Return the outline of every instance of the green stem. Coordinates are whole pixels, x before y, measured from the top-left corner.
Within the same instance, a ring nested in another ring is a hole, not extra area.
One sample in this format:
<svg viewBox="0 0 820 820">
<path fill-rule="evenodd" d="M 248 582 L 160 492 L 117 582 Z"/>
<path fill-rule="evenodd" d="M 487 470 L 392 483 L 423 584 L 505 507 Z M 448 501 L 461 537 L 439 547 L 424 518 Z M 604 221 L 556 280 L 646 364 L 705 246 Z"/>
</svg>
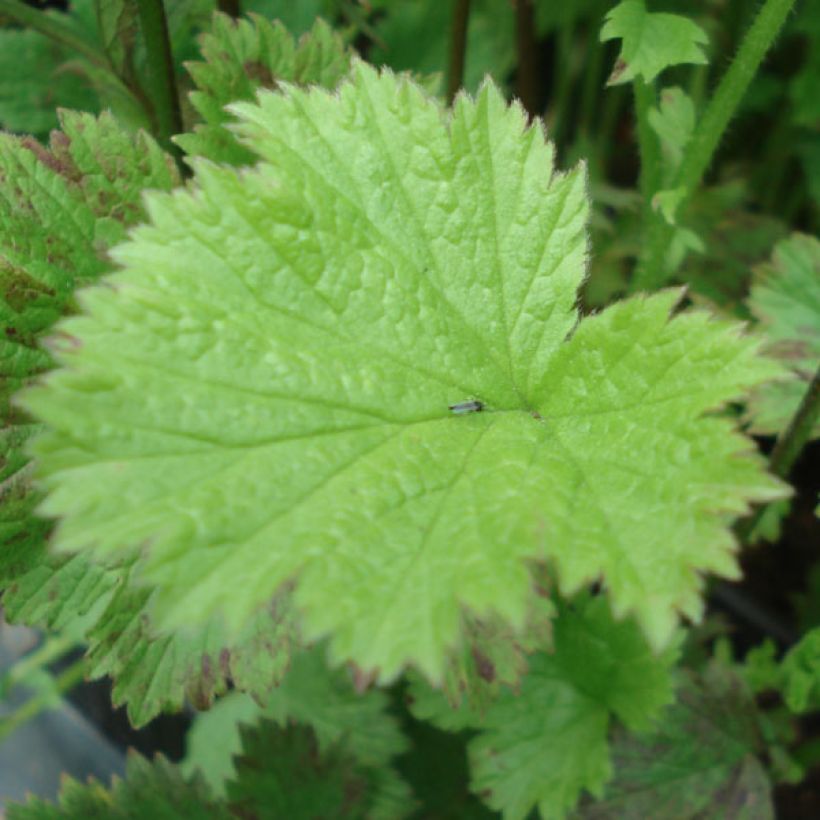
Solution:
<svg viewBox="0 0 820 820">
<path fill-rule="evenodd" d="M 633 84 L 633 90 L 635 101 L 636 127 L 638 140 L 640 163 L 640 171 L 639 188 L 642 195 L 647 212 L 651 212 L 651 198 L 660 188 L 660 146 L 659 141 L 649 122 L 649 112 L 655 101 L 655 94 L 653 86 L 646 83 L 641 79 L 636 79 Z"/>
<path fill-rule="evenodd" d="M 17 685 L 23 681 L 34 671 L 40 669 L 79 645 L 74 636 L 66 634 L 57 634 L 47 638 L 41 646 L 15 663 L 11 667 L 0 679 L 0 693 L 11 691 Z"/>
<path fill-rule="evenodd" d="M 107 56 L 81 37 L 77 35 L 75 31 L 57 15 L 45 13 L 16 0 L 0 0 L 0 15 L 5 16 L 42 34 L 52 40 L 66 47 L 100 68 L 111 71 Z"/>
<path fill-rule="evenodd" d="M 670 189 L 684 189 L 679 208 L 684 207 L 699 185 L 712 160 L 717 147 L 742 98 L 768 50 L 779 32 L 795 0 L 766 0 L 744 38 L 732 63 L 720 82 L 685 150 L 683 157 Z M 642 247 L 631 290 L 653 290 L 660 286 L 673 272 L 665 269 L 664 258 L 673 230 L 657 212 Z"/>
<path fill-rule="evenodd" d="M 179 150 L 170 139 L 173 135 L 181 133 L 183 129 L 174 68 L 166 18 L 162 0 L 140 0 L 139 5 L 141 27 L 146 47 L 147 67 L 146 87 L 152 104 L 157 139 L 179 160 L 180 156 Z"/>
<path fill-rule="evenodd" d="M 788 477 L 794 464 L 803 448 L 811 437 L 820 416 L 820 368 L 819 366 L 798 408 L 787 427 L 778 437 L 769 459 L 769 469 L 775 475 L 784 479 Z M 739 522 L 736 527 L 737 534 L 742 542 L 747 543 L 754 533 L 767 507 L 761 506 L 751 515 Z"/>
<path fill-rule="evenodd" d="M 777 440 L 770 457 L 770 469 L 776 475 L 783 478 L 788 476 L 795 461 L 810 437 L 820 415 L 820 367 L 818 367 L 802 401 L 790 423 Z"/>
<path fill-rule="evenodd" d="M 516 0 L 516 30 L 517 64 L 516 92 L 524 108 L 531 118 L 537 116 L 537 76 L 535 46 L 535 25 L 534 8 L 532 0 Z"/>
<path fill-rule="evenodd" d="M 452 104 L 453 100 L 463 84 L 464 69 L 466 57 L 467 33 L 470 11 L 470 0 L 454 0 L 450 46 L 449 63 L 447 79 L 447 98 L 448 104 Z"/>
<path fill-rule="evenodd" d="M 53 690 L 39 693 L 27 701 L 10 715 L 0 719 L 0 742 L 7 738 L 19 727 L 53 705 L 55 694 L 62 695 L 83 680 L 87 661 L 83 658 L 74 663 L 55 678 Z"/>
</svg>

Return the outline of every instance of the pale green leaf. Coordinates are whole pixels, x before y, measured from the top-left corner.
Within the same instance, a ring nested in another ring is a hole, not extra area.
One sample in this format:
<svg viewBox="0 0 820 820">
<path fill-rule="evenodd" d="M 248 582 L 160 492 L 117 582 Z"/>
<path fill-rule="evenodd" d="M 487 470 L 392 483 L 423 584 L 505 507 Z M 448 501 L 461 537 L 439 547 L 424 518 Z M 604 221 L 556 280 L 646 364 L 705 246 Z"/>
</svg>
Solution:
<svg viewBox="0 0 820 820">
<path fill-rule="evenodd" d="M 706 33 L 695 23 L 683 16 L 665 13 L 652 13 L 647 10 L 644 0 L 624 0 L 609 12 L 601 32 L 601 41 L 616 39 L 622 40 L 621 51 L 608 81 L 609 85 L 624 83 L 639 77 L 649 84 L 666 67 L 683 63 L 705 64 L 707 60 L 702 47 L 709 41 Z"/>
<path fill-rule="evenodd" d="M 753 433 L 776 434 L 784 429 L 796 411 L 820 362 L 820 240 L 808 235 L 795 233 L 775 246 L 771 263 L 759 267 L 748 301 L 749 307 L 759 321 L 769 341 L 770 354 L 782 360 L 793 372 L 796 378 L 764 386 L 754 392 L 749 403 L 748 412 Z M 813 430 L 814 437 L 820 436 L 820 421 Z"/>
<path fill-rule="evenodd" d="M 195 126 L 193 133 L 179 135 L 176 140 L 188 154 L 205 156 L 213 160 L 235 164 L 248 164 L 254 161 L 254 154 L 241 146 L 225 126 L 232 118 L 225 108 L 226 104 L 239 100 L 251 100 L 259 88 L 276 88 L 281 81 L 306 85 L 317 84 L 333 89 L 349 69 L 351 54 L 338 35 L 323 20 L 317 20 L 309 31 L 297 43 L 287 29 L 278 21 L 270 22 L 253 14 L 249 19 L 235 20 L 224 14 L 215 13 L 210 30 L 201 36 L 202 61 L 186 64 L 197 88 L 190 95 L 190 101 L 204 122 Z"/>
<path fill-rule="evenodd" d="M 103 561 L 136 558 L 141 580 L 156 587 L 152 616 L 164 630 L 209 622 L 221 612 L 235 631 L 295 577 L 295 602 L 307 640 L 329 635 L 332 656 L 389 681 L 410 663 L 440 682 L 448 656 L 463 640 L 463 609 L 525 628 L 533 581 L 526 560 L 554 562 L 564 593 L 601 577 L 617 615 L 634 612 L 656 646 L 669 641 L 680 614 L 700 615 L 702 573 L 737 574 L 728 522 L 755 500 L 784 495 L 728 419 L 702 415 L 780 371 L 737 326 L 695 311 L 670 319 L 677 292 L 632 299 L 576 324 L 575 295 L 585 273 L 587 205 L 583 169 L 558 175 L 541 130 L 487 84 L 475 101 L 464 97 L 451 114 L 409 80 L 360 65 L 336 93 L 285 86 L 281 94 L 263 93 L 258 105 L 235 104 L 238 134 L 264 161 L 243 171 L 198 160 L 191 188 L 147 198 L 151 221 L 114 253 L 125 269 L 80 295 L 84 315 L 64 321 L 52 345 L 64 367 L 26 395 L 25 405 L 51 428 L 37 442 L 47 515 L 61 518 L 54 545 L 64 551 L 93 550 Z M 447 407 L 468 400 L 482 401 L 485 411 L 454 416 Z"/>
<path fill-rule="evenodd" d="M 507 690 L 482 713 L 469 707 L 453 710 L 440 694 L 417 682 L 411 691 L 413 714 L 448 730 L 470 728 L 480 732 L 469 744 L 473 789 L 507 820 L 525 818 L 536 805 L 542 818 L 562 818 L 575 805 L 583 790 L 599 795 L 611 772 L 607 736 L 611 714 L 633 729 L 646 729 L 663 705 L 673 698 L 669 671 L 675 652 L 656 659 L 633 623 L 614 623 L 603 598 L 584 598 L 564 607 L 555 624 L 555 653 L 539 653 L 531 658 L 530 671 L 517 691 Z"/>
</svg>

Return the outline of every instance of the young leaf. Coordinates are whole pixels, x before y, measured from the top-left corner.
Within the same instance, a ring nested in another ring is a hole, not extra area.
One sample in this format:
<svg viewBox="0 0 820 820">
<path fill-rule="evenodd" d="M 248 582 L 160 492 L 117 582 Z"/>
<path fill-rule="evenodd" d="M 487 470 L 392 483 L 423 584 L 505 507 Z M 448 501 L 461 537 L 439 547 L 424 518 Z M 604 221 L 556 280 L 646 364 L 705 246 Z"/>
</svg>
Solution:
<svg viewBox="0 0 820 820">
<path fill-rule="evenodd" d="M 695 124 L 695 110 L 693 102 L 683 90 L 677 87 L 672 87 L 663 90 L 660 95 L 660 107 L 650 109 L 648 117 L 649 123 L 660 139 L 665 158 L 665 181 L 670 182 L 679 165 L 685 148 L 691 137 Z"/>
<path fill-rule="evenodd" d="M 6 806 L 6 817 L 10 820 L 48 820 L 101 817 L 130 819 L 153 818 L 168 820 L 175 818 L 196 818 L 200 820 L 227 820 L 234 816 L 223 806 L 215 802 L 199 778 L 187 780 L 182 777 L 177 768 L 159 756 L 152 763 L 134 752 L 128 755 L 125 781 L 114 777 L 109 791 L 93 780 L 84 785 L 70 778 L 63 779 L 58 805 L 50 804 L 37 798 L 30 798 L 26 804 L 11 804 Z"/>
<path fill-rule="evenodd" d="M 707 817 L 731 817 L 765 820 L 774 817 L 769 778 L 756 755 L 763 747 L 754 701 L 741 680 L 729 669 L 712 664 L 702 676 L 691 675 L 681 686 L 676 704 L 671 705 L 650 735 L 633 735 L 623 732 L 617 735 L 613 747 L 615 777 L 601 801 L 585 803 L 579 815 L 585 820 L 641 820 L 650 816 L 655 820 L 680 820 Z"/>
<path fill-rule="evenodd" d="M 770 354 L 778 357 L 796 374 L 796 379 L 774 383 L 758 389 L 752 395 L 748 409 L 754 433 L 775 434 L 783 430 L 798 408 L 820 360 L 820 240 L 808 235 L 796 233 L 776 245 L 770 264 L 760 266 L 749 299 L 749 307 L 760 322 L 770 341 Z M 814 436 L 820 436 L 820 422 L 814 427 Z"/>
<path fill-rule="evenodd" d="M 662 706 L 671 701 L 672 687 L 669 673 L 674 651 L 661 658 L 654 657 L 634 624 L 613 622 L 604 599 L 584 598 L 565 608 L 555 623 L 555 654 L 540 653 L 532 657 L 529 671 L 517 692 L 507 690 L 482 714 L 466 707 L 454 711 L 440 694 L 418 683 L 411 690 L 413 714 L 446 730 L 475 729 L 480 733 L 469 745 L 473 789 L 508 820 L 524 819 L 536 805 L 543 820 L 565 817 L 584 789 L 598 795 L 611 774 L 607 736 L 611 713 L 632 729 L 646 729 Z"/>
<path fill-rule="evenodd" d="M 612 85 L 628 82 L 639 76 L 648 84 L 666 67 L 683 63 L 705 64 L 707 60 L 702 46 L 709 41 L 706 33 L 694 22 L 679 15 L 664 13 L 652 13 L 647 11 L 644 0 L 624 0 L 608 13 L 601 34 L 601 40 L 622 39 L 621 51 L 607 84 Z"/>
<path fill-rule="evenodd" d="M 270 22 L 255 15 L 248 19 L 235 20 L 221 13 L 214 13 L 211 31 L 201 36 L 202 61 L 186 64 L 197 88 L 190 95 L 190 101 L 205 122 L 195 127 L 193 133 L 180 135 L 175 139 L 187 154 L 205 156 L 213 160 L 239 165 L 253 163 L 255 155 L 242 146 L 225 126 L 232 118 L 225 108 L 228 103 L 240 100 L 251 100 L 258 88 L 275 88 L 283 81 L 304 85 L 317 84 L 332 89 L 349 70 L 351 55 L 339 36 L 323 20 L 316 20 L 311 30 L 296 43 L 291 35 L 279 21 Z"/>
<path fill-rule="evenodd" d="M 671 638 L 679 613 L 700 614 L 700 573 L 737 574 L 727 522 L 751 501 L 784 494 L 727 419 L 702 414 L 780 371 L 737 326 L 694 312 L 669 320 L 677 292 L 632 299 L 578 323 L 574 299 L 584 275 L 586 202 L 583 169 L 557 175 L 542 133 L 488 83 L 475 101 L 463 96 L 450 114 L 409 80 L 360 65 L 337 93 L 288 87 L 234 108 L 243 140 L 265 160 L 243 172 L 199 160 L 192 189 L 147 198 L 152 221 L 115 252 L 125 270 L 80 296 L 85 314 L 63 322 L 52 346 L 64 367 L 26 394 L 24 404 L 51 428 L 36 444 L 48 515 L 61 518 L 54 545 L 64 551 L 92 550 L 104 560 L 136 557 L 141 578 L 157 587 L 153 612 L 160 627 L 174 629 L 208 621 L 220 611 L 237 630 L 286 583 L 297 577 L 295 599 L 308 640 L 329 634 L 332 654 L 390 681 L 409 663 L 441 681 L 447 653 L 460 642 L 462 607 L 523 627 L 532 589 L 526 559 L 554 561 L 565 594 L 601 576 L 618 615 L 633 611 L 658 647 Z M 484 412 L 454 416 L 447 407 L 471 399 L 483 401 Z"/>
</svg>

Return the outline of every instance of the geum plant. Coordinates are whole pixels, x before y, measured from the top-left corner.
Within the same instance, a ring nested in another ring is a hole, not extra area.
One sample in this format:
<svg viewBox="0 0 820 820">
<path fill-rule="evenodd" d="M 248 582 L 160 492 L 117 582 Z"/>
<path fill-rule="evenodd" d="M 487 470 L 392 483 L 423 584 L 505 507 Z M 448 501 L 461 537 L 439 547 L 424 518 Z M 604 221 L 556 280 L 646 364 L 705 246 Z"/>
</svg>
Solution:
<svg viewBox="0 0 820 820">
<path fill-rule="evenodd" d="M 763 648 L 744 673 L 716 661 L 697 671 L 678 664 L 686 621 L 702 617 L 705 576 L 738 577 L 733 522 L 754 504 L 786 497 L 789 487 L 770 473 L 727 405 L 790 375 L 746 326 L 685 305 L 681 288 L 638 294 L 582 317 L 577 306 L 587 267 L 589 202 L 584 164 L 561 173 L 542 127 L 487 80 L 474 98 L 461 93 L 450 109 L 417 80 L 360 62 L 321 24 L 297 49 L 281 27 L 218 20 L 194 76 L 199 128 L 179 139 L 193 175 L 182 185 L 170 158 L 146 136 L 131 136 L 110 117 L 66 114 L 48 149 L 26 139 L 2 136 L 3 367 L 11 391 L 41 373 L 8 407 L 2 578 L 7 616 L 60 629 L 83 627 L 89 676 L 109 675 L 136 725 L 189 700 L 206 711 L 194 727 L 187 767 L 132 757 L 127 780 L 110 791 L 68 782 L 58 810 L 37 801 L 10 810 L 10 817 L 87 816 L 105 806 L 146 816 L 399 817 L 444 809 L 417 769 L 429 749 L 400 732 L 398 692 L 416 718 L 466 739 L 472 791 L 506 818 L 583 816 L 696 816 L 726 799 L 770 817 L 769 775 L 755 755 L 764 748 L 788 769 L 781 723 L 756 710 L 751 692 L 772 685 L 788 688 L 794 712 L 811 707 L 816 648 L 806 642 L 779 666 Z M 785 269 L 809 288 L 819 252 L 807 236 L 780 250 Z M 224 90 L 251 55 L 276 70 L 275 91 Z M 657 236 L 682 238 L 663 196 L 645 215 Z M 606 37 L 635 27 L 635 1 L 621 4 Z M 620 80 L 646 56 L 646 37 L 626 50 Z M 688 45 L 677 56 L 643 63 L 649 73 L 692 58 Z M 462 798 L 462 817 L 487 814 L 478 802 Z M 215 737 L 223 744 L 220 761 L 204 762 Z"/>
</svg>

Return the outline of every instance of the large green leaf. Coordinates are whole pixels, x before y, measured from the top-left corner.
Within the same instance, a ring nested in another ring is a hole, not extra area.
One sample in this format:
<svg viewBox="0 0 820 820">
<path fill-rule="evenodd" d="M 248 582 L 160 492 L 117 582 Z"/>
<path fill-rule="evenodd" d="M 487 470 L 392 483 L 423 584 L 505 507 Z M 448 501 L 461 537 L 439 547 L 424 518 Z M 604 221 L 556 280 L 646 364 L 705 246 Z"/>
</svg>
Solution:
<svg viewBox="0 0 820 820">
<path fill-rule="evenodd" d="M 413 663 L 434 680 L 441 680 L 448 651 L 460 641 L 463 608 L 523 627 L 533 592 L 528 560 L 554 562 L 565 594 L 601 577 L 618 616 L 633 611 L 656 646 L 670 639 L 680 612 L 697 617 L 703 573 L 737 574 L 728 522 L 753 500 L 784 494 L 727 419 L 702 414 L 781 370 L 757 355 L 758 341 L 700 311 L 668 319 L 679 293 L 634 298 L 576 324 L 575 293 L 584 276 L 586 203 L 583 169 L 558 175 L 542 132 L 487 84 L 475 101 L 463 98 L 450 114 L 409 80 L 359 65 L 337 93 L 288 87 L 233 108 L 244 143 L 265 161 L 243 171 L 198 160 L 191 189 L 147 198 L 151 221 L 114 253 L 124 270 L 79 296 L 85 314 L 63 322 L 51 345 L 64 367 L 26 394 L 25 405 L 51 428 L 36 443 L 41 479 L 49 494 L 41 510 L 61 519 L 54 538 L 58 551 L 92 551 L 100 560 L 136 560 L 141 580 L 157 587 L 151 613 L 162 628 L 177 629 L 221 615 L 237 630 L 285 584 L 296 578 L 295 600 L 307 639 L 330 635 L 332 653 L 387 681 Z M 447 407 L 469 400 L 481 401 L 485 411 L 454 415 Z"/>
</svg>

